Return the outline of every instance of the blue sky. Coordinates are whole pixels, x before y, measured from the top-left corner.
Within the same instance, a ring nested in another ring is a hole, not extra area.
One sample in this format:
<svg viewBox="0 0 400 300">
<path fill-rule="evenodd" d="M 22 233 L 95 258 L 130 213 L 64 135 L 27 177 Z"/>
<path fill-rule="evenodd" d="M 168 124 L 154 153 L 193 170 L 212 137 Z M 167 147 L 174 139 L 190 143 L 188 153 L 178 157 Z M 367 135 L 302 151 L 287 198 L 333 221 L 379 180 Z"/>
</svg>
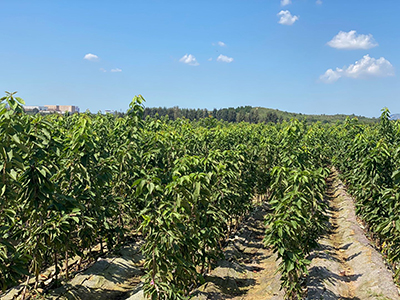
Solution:
<svg viewBox="0 0 400 300">
<path fill-rule="evenodd" d="M 146 106 L 177 106 L 185 108 L 217 108 L 249 105 L 266 107 L 294 112 L 317 114 L 330 114 L 343 113 L 379 117 L 381 108 L 387 106 L 394 113 L 400 113 L 399 55 L 400 37 L 398 24 L 399 0 L 290 0 L 152 0 L 140 1 L 62 0 L 40 1 L 0 0 L 0 68 L 0 91 L 16 91 L 29 105 L 64 104 L 78 105 L 82 111 L 89 109 L 93 112 L 108 109 L 125 111 L 134 95 L 142 94 L 146 100 Z"/>
</svg>

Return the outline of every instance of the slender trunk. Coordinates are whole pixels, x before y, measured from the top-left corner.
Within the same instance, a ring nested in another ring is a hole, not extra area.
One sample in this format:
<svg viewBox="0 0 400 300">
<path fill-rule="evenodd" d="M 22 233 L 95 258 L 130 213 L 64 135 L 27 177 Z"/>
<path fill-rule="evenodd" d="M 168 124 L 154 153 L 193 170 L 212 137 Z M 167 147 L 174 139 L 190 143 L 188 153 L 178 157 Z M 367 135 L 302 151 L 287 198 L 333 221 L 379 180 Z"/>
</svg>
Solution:
<svg viewBox="0 0 400 300">
<path fill-rule="evenodd" d="M 92 249 L 90 245 L 89 248 L 89 260 L 90 262 L 93 257 Z"/>
<path fill-rule="evenodd" d="M 230 237 L 231 233 L 232 229 L 231 231 L 232 225 L 232 219 L 229 219 L 228 228 L 227 233 L 226 240 Z"/>
<path fill-rule="evenodd" d="M 77 267 L 77 271 L 79 271 L 81 269 L 81 265 L 83 260 L 83 257 L 80 257 Z"/>
<path fill-rule="evenodd" d="M 222 250 L 223 248 L 221 243 L 221 239 L 218 239 L 219 249 Z"/>
<path fill-rule="evenodd" d="M 58 265 L 58 260 L 57 253 L 56 250 L 54 254 L 55 268 L 55 281 L 57 287 L 58 277 L 59 270 Z"/>
<path fill-rule="evenodd" d="M 69 278 L 69 272 L 68 267 L 69 269 L 68 262 L 68 243 L 66 248 L 65 255 L 65 271 L 66 279 L 68 282 Z"/>
<path fill-rule="evenodd" d="M 24 289 L 22 295 L 22 300 L 26 300 L 25 299 L 27 287 L 29 283 L 29 276 L 27 276 L 27 278 Z"/>
<path fill-rule="evenodd" d="M 6 176 L 6 169 L 7 159 L 5 156 L 5 162 L 3 168 L 3 183 L 6 187 L 6 190 L 3 196 L 4 197 L 4 201 L 1 201 L 0 204 L 0 215 L 3 211 L 4 207 L 3 207 L 5 203 L 8 203 L 7 194 Z"/>
<path fill-rule="evenodd" d="M 124 224 L 122 216 L 121 209 L 119 211 L 119 225 L 122 231 L 122 238 L 120 235 L 118 241 L 121 242 L 124 240 L 125 233 L 124 232 Z"/>
<path fill-rule="evenodd" d="M 39 273 L 40 271 L 37 260 L 35 263 L 34 275 L 35 273 L 35 282 L 34 289 L 36 289 L 38 284 L 39 278 Z M 39 236 L 37 236 L 37 244 L 39 244 Z"/>
<path fill-rule="evenodd" d="M 239 220 L 239 218 L 237 217 L 235 218 L 235 222 L 234 231 L 236 232 L 238 226 Z"/>
<path fill-rule="evenodd" d="M 36 290 L 39 282 L 39 272 L 37 272 L 35 278 L 34 290 Z"/>
</svg>

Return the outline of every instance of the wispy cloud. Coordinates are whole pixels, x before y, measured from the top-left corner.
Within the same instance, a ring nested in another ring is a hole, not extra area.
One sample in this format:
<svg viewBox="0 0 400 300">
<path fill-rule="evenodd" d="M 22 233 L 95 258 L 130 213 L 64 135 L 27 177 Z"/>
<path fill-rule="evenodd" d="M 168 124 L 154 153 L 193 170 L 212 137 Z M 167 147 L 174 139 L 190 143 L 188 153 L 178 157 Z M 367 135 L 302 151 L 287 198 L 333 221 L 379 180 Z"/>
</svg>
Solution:
<svg viewBox="0 0 400 300">
<path fill-rule="evenodd" d="M 321 5 L 322 5 L 323 1 L 322 3 L 322 0 L 317 0 L 316 3 L 316 4 Z"/>
<path fill-rule="evenodd" d="M 113 68 L 115 69 L 111 69 L 111 72 L 122 72 L 122 69 L 118 68 Z"/>
<path fill-rule="evenodd" d="M 356 30 L 352 30 L 347 32 L 340 31 L 331 41 L 326 44 L 332 47 L 338 49 L 346 49 L 350 50 L 359 49 L 369 49 L 378 46 L 371 34 L 366 35 L 362 34 L 357 34 Z"/>
<path fill-rule="evenodd" d="M 292 3 L 291 0 L 281 0 L 281 6 L 285 6 L 288 5 Z"/>
<path fill-rule="evenodd" d="M 286 25 L 293 25 L 299 18 L 299 16 L 294 16 L 289 12 L 291 11 L 286 10 L 282 10 L 276 15 L 280 16 L 280 20 L 278 22 L 279 24 Z"/>
<path fill-rule="evenodd" d="M 185 54 L 179 61 L 186 64 L 193 66 L 198 66 L 199 64 L 196 59 L 192 54 Z"/>
<path fill-rule="evenodd" d="M 216 42 L 218 43 L 212 43 L 213 46 L 216 46 L 225 47 L 226 45 L 224 42 L 220 41 Z"/>
<path fill-rule="evenodd" d="M 89 53 L 85 55 L 84 58 L 85 60 L 94 61 L 98 60 L 99 57 L 97 55 L 90 53 Z"/>
<path fill-rule="evenodd" d="M 368 55 L 365 55 L 362 59 L 347 67 L 332 69 L 328 69 L 324 74 L 320 76 L 320 80 L 327 83 L 332 83 L 336 81 L 342 77 L 346 77 L 358 79 L 373 77 L 382 77 L 395 76 L 394 68 L 389 61 L 382 57 L 378 59 L 372 58 Z"/>
<path fill-rule="evenodd" d="M 234 61 L 235 60 L 231 57 L 230 57 L 220 54 L 217 58 L 216 60 L 219 62 L 223 62 L 230 63 Z"/>
<path fill-rule="evenodd" d="M 98 69 L 102 72 L 108 72 L 103 68 Z"/>
</svg>

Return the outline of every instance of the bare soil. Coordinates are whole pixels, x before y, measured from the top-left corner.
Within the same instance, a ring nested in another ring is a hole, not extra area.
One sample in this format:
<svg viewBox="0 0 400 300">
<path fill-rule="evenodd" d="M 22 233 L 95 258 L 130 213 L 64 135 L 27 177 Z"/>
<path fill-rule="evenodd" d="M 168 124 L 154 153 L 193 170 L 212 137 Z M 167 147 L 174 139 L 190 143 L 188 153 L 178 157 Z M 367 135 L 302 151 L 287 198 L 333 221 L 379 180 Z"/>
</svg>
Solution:
<svg viewBox="0 0 400 300">
<path fill-rule="evenodd" d="M 328 181 L 327 197 L 330 202 L 330 232 L 319 241 L 320 249 L 316 250 L 309 258 L 312 261 L 308 278 L 308 299 L 351 299 L 355 300 L 362 299 L 400 299 L 398 289 L 393 281 L 393 274 L 387 267 L 381 255 L 369 242 L 356 219 L 354 201 L 346 192 L 342 183 L 338 178 L 336 170 L 333 171 Z"/>
<path fill-rule="evenodd" d="M 256 208 L 254 212 L 241 225 L 237 235 L 230 240 L 225 250 L 225 260 L 220 261 L 217 266 L 206 278 L 207 282 L 194 293 L 192 299 L 202 300 L 209 299 L 217 299 L 252 300 L 261 299 L 265 300 L 274 299 L 283 299 L 283 294 L 280 290 L 280 276 L 276 272 L 278 265 L 275 254 L 264 246 L 263 241 L 265 228 L 264 223 L 264 217 L 268 210 L 265 204 Z"/>
</svg>

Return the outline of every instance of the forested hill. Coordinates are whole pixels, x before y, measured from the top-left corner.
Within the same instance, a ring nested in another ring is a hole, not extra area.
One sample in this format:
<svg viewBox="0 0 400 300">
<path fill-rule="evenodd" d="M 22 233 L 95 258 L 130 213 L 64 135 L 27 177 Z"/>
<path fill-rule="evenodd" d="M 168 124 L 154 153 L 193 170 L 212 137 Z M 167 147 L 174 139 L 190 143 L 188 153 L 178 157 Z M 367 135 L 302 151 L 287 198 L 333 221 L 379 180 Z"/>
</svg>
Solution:
<svg viewBox="0 0 400 300">
<path fill-rule="evenodd" d="M 392 120 L 396 120 L 400 119 L 400 114 L 392 114 L 391 117 Z"/>
<path fill-rule="evenodd" d="M 377 118 L 369 118 L 361 116 L 340 114 L 332 115 L 309 115 L 298 113 L 292 113 L 269 108 L 245 106 L 241 106 L 236 108 L 232 107 L 228 108 L 208 110 L 206 109 L 191 109 L 175 107 L 169 108 L 164 107 L 154 108 L 145 107 L 144 116 L 159 117 L 163 117 L 167 116 L 172 120 L 179 118 L 186 118 L 192 120 L 210 117 L 229 122 L 241 122 L 243 121 L 251 123 L 277 123 L 294 118 L 301 120 L 306 119 L 308 123 L 314 123 L 319 121 L 323 123 L 330 123 L 343 122 L 348 117 L 352 118 L 357 117 L 361 123 L 373 123 L 377 122 Z"/>
</svg>

